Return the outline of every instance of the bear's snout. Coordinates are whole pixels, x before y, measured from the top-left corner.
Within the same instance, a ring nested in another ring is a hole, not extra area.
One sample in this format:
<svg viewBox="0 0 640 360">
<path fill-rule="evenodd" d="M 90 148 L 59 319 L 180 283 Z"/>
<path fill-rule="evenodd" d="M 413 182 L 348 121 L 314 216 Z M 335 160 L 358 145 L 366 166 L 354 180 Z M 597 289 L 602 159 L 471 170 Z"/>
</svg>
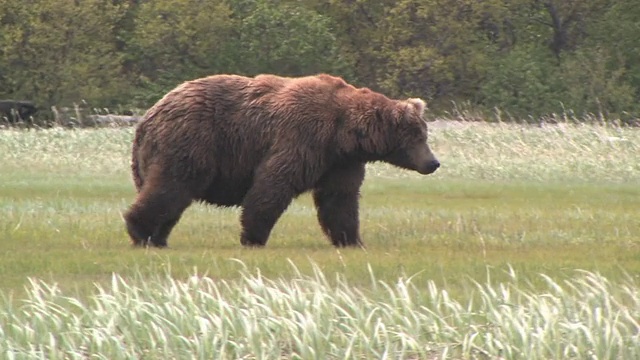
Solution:
<svg viewBox="0 0 640 360">
<path fill-rule="evenodd" d="M 439 161 L 434 159 L 434 160 L 429 161 L 423 168 L 421 172 L 422 174 L 426 175 L 430 174 L 434 172 L 440 167 L 440 163 Z"/>
</svg>

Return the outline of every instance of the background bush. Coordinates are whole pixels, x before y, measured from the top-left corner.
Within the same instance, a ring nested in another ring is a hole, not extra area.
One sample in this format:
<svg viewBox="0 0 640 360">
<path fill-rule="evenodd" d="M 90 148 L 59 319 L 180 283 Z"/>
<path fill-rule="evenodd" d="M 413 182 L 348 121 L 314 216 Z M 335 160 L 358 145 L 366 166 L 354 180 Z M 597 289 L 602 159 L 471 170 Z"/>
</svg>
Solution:
<svg viewBox="0 0 640 360">
<path fill-rule="evenodd" d="M 293 76 L 325 72 L 343 76 L 348 80 L 394 96 L 420 96 L 428 99 L 435 111 L 449 111 L 453 102 L 468 104 L 481 111 L 498 108 L 516 117 L 539 116 L 570 110 L 575 114 L 602 113 L 607 118 L 638 118 L 640 91 L 640 24 L 640 3 L 634 0 L 489 0 L 480 2 L 469 0 L 369 0 L 349 1 L 327 0 L 81 0 L 0 0 L 0 98 L 31 99 L 44 108 L 87 103 L 91 108 L 148 107 L 165 92 L 184 80 L 216 73 L 237 73 L 251 75 L 265 72 Z"/>
</svg>

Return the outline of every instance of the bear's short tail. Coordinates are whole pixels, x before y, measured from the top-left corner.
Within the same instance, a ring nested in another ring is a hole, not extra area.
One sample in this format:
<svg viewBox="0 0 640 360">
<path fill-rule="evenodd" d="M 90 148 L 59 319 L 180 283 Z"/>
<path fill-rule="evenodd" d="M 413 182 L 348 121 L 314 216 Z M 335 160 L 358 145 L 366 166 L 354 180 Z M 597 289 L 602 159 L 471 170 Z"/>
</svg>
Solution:
<svg viewBox="0 0 640 360">
<path fill-rule="evenodd" d="M 137 128 L 135 134 L 132 149 L 131 167 L 133 180 L 137 191 L 139 192 L 142 187 L 144 182 L 141 173 L 140 175 L 139 162 L 139 158 L 138 149 L 142 140 L 142 136 L 143 136 L 142 132 L 140 128 Z"/>
</svg>

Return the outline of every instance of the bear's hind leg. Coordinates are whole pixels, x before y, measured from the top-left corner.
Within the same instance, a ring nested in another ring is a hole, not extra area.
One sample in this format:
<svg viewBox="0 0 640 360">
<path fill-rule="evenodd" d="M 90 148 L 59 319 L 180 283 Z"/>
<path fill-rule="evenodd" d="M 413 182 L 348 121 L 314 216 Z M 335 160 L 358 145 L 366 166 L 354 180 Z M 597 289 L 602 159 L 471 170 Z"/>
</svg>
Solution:
<svg viewBox="0 0 640 360">
<path fill-rule="evenodd" d="M 134 204 L 130 208 L 125 215 L 125 219 L 129 235 L 134 245 L 141 246 L 145 246 L 150 245 L 158 247 L 167 247 L 167 239 L 172 229 L 178 221 L 184 211 L 191 203 L 192 199 L 188 193 L 178 187 L 169 188 L 158 187 L 152 188 L 145 184 Z"/>
<path fill-rule="evenodd" d="M 364 179 L 365 171 L 364 164 L 356 164 L 330 170 L 319 182 L 313 192 L 313 197 L 317 212 L 318 219 L 323 231 L 330 239 L 333 245 L 337 247 L 358 246 L 362 245 L 359 232 L 359 189 Z"/>
</svg>

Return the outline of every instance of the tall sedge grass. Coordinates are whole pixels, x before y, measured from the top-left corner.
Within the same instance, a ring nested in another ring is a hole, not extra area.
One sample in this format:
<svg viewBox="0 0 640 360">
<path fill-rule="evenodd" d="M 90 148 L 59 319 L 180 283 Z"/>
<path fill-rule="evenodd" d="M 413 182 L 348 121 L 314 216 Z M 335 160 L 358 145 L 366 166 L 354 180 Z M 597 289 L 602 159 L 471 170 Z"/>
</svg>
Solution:
<svg viewBox="0 0 640 360">
<path fill-rule="evenodd" d="M 437 120 L 430 123 L 430 145 L 444 166 L 432 176 L 440 178 L 453 178 L 501 180 L 548 181 L 563 181 L 567 180 L 583 182 L 603 181 L 624 182 L 640 180 L 640 129 L 610 125 L 561 123 L 537 126 L 508 123 L 496 123 Z M 61 128 L 33 131 L 11 129 L 0 131 L 0 169 L 8 171 L 27 168 L 42 169 L 51 173 L 78 174 L 102 174 L 129 176 L 130 150 L 134 128 L 115 128 L 65 130 Z M 408 171 L 401 171 L 384 164 L 375 164 L 370 167 L 369 176 L 396 177 L 416 177 L 420 176 Z"/>
<path fill-rule="evenodd" d="M 453 178 L 532 181 L 562 181 L 567 180 L 580 182 L 611 181 L 615 182 L 640 181 L 640 160 L 637 155 L 640 151 L 640 129 L 594 124 L 573 124 L 569 123 L 545 124 L 538 126 L 499 122 L 495 123 L 438 120 L 430 124 L 430 136 L 429 141 L 433 150 L 442 160 L 441 176 Z M 410 172 L 404 172 L 404 176 L 418 176 Z M 384 166 L 389 172 L 394 170 L 389 166 Z"/>
<path fill-rule="evenodd" d="M 56 285 L 32 279 L 23 303 L 4 299 L 0 312 L 0 356 L 7 359 L 128 359 L 132 358 L 159 359 L 191 358 L 196 359 L 445 359 L 640 359 L 640 289 L 632 278 L 615 286 L 596 273 L 577 271 L 572 279 L 559 283 L 541 274 L 547 284 L 545 292 L 537 292 L 519 281 L 516 273 L 511 270 L 508 282 L 479 284 L 470 280 L 471 301 L 462 304 L 429 280 L 425 288 L 417 288 L 410 277 L 402 277 L 392 284 L 377 280 L 370 270 L 371 287 L 360 291 L 341 279 L 329 281 L 317 265 L 310 275 L 303 274 L 291 263 L 293 278 L 271 279 L 245 269 L 240 280 L 226 281 L 195 273 L 186 279 L 178 280 L 168 275 L 144 279 L 140 277 L 126 278 L 114 274 L 109 287 L 96 286 L 95 294 L 86 301 L 63 294 Z"/>
</svg>

